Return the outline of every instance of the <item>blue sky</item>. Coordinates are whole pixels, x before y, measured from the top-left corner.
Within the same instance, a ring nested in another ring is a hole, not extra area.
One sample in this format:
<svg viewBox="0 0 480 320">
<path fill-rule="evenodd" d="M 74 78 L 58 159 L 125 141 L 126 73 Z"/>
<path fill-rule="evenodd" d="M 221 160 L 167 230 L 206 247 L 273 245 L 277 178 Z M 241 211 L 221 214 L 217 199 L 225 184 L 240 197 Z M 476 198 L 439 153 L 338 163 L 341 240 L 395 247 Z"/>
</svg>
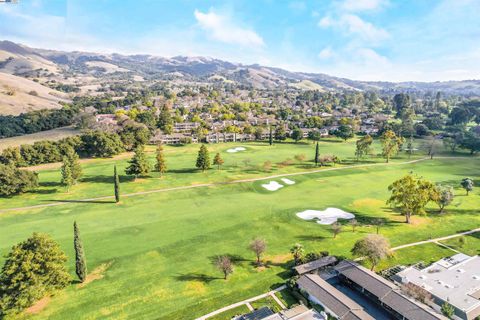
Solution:
<svg viewBox="0 0 480 320">
<path fill-rule="evenodd" d="M 0 38 L 20 42 L 31 46 L 56 49 L 123 53 L 127 54 L 144 53 L 165 56 L 185 55 L 192 56 L 208 56 L 248 64 L 256 63 L 295 71 L 318 72 L 355 79 L 370 80 L 406 81 L 410 80 L 427 81 L 480 79 L 480 0 L 474 0 L 299 0 L 247 0 L 241 1 L 167 0 L 19 0 L 19 4 L 0 4 Z"/>
</svg>

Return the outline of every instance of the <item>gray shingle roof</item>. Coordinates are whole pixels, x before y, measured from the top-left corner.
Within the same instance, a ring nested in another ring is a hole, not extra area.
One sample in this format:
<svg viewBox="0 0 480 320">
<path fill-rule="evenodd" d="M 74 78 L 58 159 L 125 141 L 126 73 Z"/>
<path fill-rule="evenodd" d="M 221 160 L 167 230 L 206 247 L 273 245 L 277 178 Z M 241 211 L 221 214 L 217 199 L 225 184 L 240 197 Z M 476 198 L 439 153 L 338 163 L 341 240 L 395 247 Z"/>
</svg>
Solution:
<svg viewBox="0 0 480 320">
<path fill-rule="evenodd" d="M 336 271 L 358 285 L 367 290 L 378 298 L 381 302 L 397 312 L 409 320 L 431 320 L 446 319 L 444 316 L 427 310 L 422 304 L 416 301 L 409 299 L 399 292 L 397 286 L 373 272 L 352 261 L 344 260 L 338 264 L 335 268 Z"/>
<path fill-rule="evenodd" d="M 379 276 L 367 269 L 363 267 L 352 261 L 344 260 L 339 263 L 334 269 L 341 274 L 352 281 L 356 283 L 367 290 L 374 295 L 379 298 L 383 297 L 396 287 L 394 284 Z"/>
<path fill-rule="evenodd" d="M 341 319 L 349 319 L 372 320 L 375 319 L 363 311 L 362 307 L 315 274 L 307 274 L 301 276 L 297 282 L 302 289 L 306 290 L 311 295 L 321 302 L 327 308 L 337 315 Z"/>
<path fill-rule="evenodd" d="M 337 262 L 337 258 L 333 256 L 325 256 L 327 257 L 322 257 L 314 261 L 313 261 L 297 266 L 294 268 L 299 275 L 301 275 L 320 268 L 333 264 Z"/>
</svg>

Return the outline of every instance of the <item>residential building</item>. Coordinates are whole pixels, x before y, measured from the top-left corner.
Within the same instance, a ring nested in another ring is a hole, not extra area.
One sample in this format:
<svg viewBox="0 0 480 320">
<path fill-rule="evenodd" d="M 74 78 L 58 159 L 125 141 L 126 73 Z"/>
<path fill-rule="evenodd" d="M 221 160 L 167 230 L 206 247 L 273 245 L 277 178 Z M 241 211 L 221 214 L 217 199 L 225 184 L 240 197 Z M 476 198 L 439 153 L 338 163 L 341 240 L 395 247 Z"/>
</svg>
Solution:
<svg viewBox="0 0 480 320">
<path fill-rule="evenodd" d="M 425 268 L 421 269 L 417 267 L 409 267 L 396 274 L 393 279 L 402 284 L 413 284 L 425 290 L 431 295 L 435 308 L 439 311 L 443 304 L 448 303 L 455 309 L 455 319 L 471 320 L 480 317 L 480 256 L 470 256 L 460 253 L 451 257 L 442 259 Z"/>
</svg>

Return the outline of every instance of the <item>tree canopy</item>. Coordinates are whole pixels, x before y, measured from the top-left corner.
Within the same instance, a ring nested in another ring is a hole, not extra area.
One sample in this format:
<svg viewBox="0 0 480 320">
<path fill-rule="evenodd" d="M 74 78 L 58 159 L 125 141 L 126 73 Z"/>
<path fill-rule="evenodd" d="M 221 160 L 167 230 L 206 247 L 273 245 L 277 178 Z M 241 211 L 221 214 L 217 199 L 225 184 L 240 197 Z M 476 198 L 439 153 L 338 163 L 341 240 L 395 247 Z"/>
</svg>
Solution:
<svg viewBox="0 0 480 320">
<path fill-rule="evenodd" d="M 0 317 L 4 315 L 17 313 L 30 306 L 35 302 L 43 297 L 67 286 L 70 282 L 70 276 L 67 271 L 65 265 L 67 258 L 64 252 L 61 250 L 59 245 L 46 234 L 33 233 L 31 237 L 24 241 L 14 246 L 6 257 L 6 260 L 0 275 Z"/>
<path fill-rule="evenodd" d="M 406 218 L 406 222 L 410 223 L 412 214 L 423 214 L 425 213 L 424 209 L 428 202 L 435 200 L 436 192 L 434 184 L 429 181 L 412 174 L 408 174 L 394 182 L 387 189 L 391 191 L 391 195 L 386 204 L 398 206 Z"/>
<path fill-rule="evenodd" d="M 354 256 L 361 257 L 365 257 L 366 260 L 370 262 L 371 266 L 371 270 L 374 270 L 375 266 L 383 259 L 390 255 L 390 245 L 387 239 L 381 235 L 375 234 L 369 234 L 364 238 L 357 241 L 351 251 Z"/>
</svg>

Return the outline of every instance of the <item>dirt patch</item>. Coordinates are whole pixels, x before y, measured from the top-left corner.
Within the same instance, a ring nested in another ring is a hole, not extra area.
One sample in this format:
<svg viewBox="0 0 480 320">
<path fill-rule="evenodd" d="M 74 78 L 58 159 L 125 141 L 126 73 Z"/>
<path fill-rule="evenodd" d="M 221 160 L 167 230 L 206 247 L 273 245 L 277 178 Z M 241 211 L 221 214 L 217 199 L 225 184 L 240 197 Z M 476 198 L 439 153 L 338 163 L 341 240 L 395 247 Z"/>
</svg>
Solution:
<svg viewBox="0 0 480 320">
<path fill-rule="evenodd" d="M 292 259 L 292 255 L 290 254 L 282 254 L 284 255 L 267 256 L 266 260 L 274 264 L 285 263 Z"/>
<path fill-rule="evenodd" d="M 40 312 L 50 303 L 51 299 L 51 297 L 47 296 L 39 300 L 34 304 L 30 307 L 26 309 L 26 313 L 29 314 L 36 314 Z"/>
<path fill-rule="evenodd" d="M 110 266 L 111 266 L 112 262 L 108 262 L 110 263 L 105 263 L 99 266 L 90 273 L 87 276 L 84 282 L 77 285 L 78 288 L 82 288 L 86 286 L 88 284 L 96 280 L 102 279 L 104 276 L 104 274 Z"/>
</svg>

